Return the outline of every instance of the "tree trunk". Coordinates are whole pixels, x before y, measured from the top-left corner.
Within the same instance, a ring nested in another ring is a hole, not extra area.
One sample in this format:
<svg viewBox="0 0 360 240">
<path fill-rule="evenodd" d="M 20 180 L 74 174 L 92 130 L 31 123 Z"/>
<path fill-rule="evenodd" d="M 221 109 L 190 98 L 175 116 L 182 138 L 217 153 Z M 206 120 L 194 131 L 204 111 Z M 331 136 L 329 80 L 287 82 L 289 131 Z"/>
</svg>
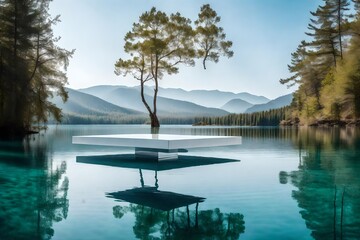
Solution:
<svg viewBox="0 0 360 240">
<path fill-rule="evenodd" d="M 157 116 L 155 111 L 153 112 L 150 107 L 146 101 L 144 93 L 144 83 L 145 82 L 141 81 L 141 89 L 140 94 L 141 92 L 141 98 L 144 105 L 148 111 L 151 121 L 151 128 L 158 128 L 160 127 L 160 123 Z M 155 109 L 156 107 L 156 101 L 155 99 L 154 103 Z M 156 96 L 155 94 L 154 99 Z"/>
<path fill-rule="evenodd" d="M 337 65 L 336 54 L 336 50 L 334 45 L 334 41 L 330 38 L 331 45 L 332 49 L 333 61 L 335 68 Z"/>
<path fill-rule="evenodd" d="M 206 69 L 206 56 L 203 60 L 203 67 L 205 71 Z"/>
<path fill-rule="evenodd" d="M 0 136 L 5 138 L 12 137 L 17 137 L 17 136 L 21 137 L 25 135 L 26 131 L 23 124 L 23 115 L 21 111 L 22 107 L 20 102 L 22 98 L 18 93 L 15 88 L 15 86 L 12 86 L 10 91 L 6 92 L 4 98 L 4 104 L 2 116 L 5 119 L 1 119 L 0 126 Z"/>
<path fill-rule="evenodd" d="M 158 68 L 159 60 L 157 56 L 156 58 L 155 71 L 154 80 L 155 84 L 153 100 L 153 114 L 149 117 L 151 117 L 151 127 L 154 128 L 158 128 L 160 127 L 160 123 L 157 116 L 157 103 L 158 85 Z"/>
<path fill-rule="evenodd" d="M 4 79 L 3 87 L 4 87 L 2 96 L 3 100 L 1 109 L 2 109 L 0 127 L 0 133 L 1 137 L 9 138 L 16 137 L 21 137 L 25 135 L 26 131 L 23 122 L 23 113 L 24 105 L 22 101 L 25 99 L 23 95 L 22 88 L 22 80 L 19 76 L 19 72 L 23 71 L 23 66 L 19 62 L 20 57 L 18 52 L 19 38 L 19 14 L 18 1 L 14 1 L 14 15 L 12 20 L 14 25 L 12 35 L 8 37 L 12 40 L 11 56 L 8 63 L 11 67 L 12 68 L 5 73 L 5 78 L 8 78 L 6 82 Z"/>
<path fill-rule="evenodd" d="M 151 128 L 158 128 L 160 127 L 160 123 L 156 114 L 152 113 L 150 114 L 151 122 Z"/>
<path fill-rule="evenodd" d="M 342 42 L 342 37 L 341 20 L 341 0 L 338 0 L 338 32 L 340 52 L 340 56 L 341 60 L 343 59 L 343 55 Z"/>
</svg>

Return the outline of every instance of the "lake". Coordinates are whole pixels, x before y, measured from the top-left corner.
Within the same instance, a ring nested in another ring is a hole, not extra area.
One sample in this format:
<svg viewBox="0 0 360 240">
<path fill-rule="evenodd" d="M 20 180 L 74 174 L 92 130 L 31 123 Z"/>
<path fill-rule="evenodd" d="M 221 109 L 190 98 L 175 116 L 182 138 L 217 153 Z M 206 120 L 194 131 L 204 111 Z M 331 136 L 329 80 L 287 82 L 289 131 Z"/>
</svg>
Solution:
<svg viewBox="0 0 360 240">
<path fill-rule="evenodd" d="M 132 159 L 134 149 L 128 148 L 76 145 L 71 144 L 71 136 L 78 135 L 133 133 L 151 133 L 148 125 L 55 125 L 39 135 L 34 135 L 21 142 L 0 142 L 0 239 L 156 239 L 360 239 L 360 128 L 300 128 L 219 127 L 161 126 L 160 133 L 173 134 L 229 136 L 243 136 L 243 145 L 222 147 L 189 149 L 188 153 L 182 153 L 179 162 L 165 163 L 138 162 Z"/>
</svg>

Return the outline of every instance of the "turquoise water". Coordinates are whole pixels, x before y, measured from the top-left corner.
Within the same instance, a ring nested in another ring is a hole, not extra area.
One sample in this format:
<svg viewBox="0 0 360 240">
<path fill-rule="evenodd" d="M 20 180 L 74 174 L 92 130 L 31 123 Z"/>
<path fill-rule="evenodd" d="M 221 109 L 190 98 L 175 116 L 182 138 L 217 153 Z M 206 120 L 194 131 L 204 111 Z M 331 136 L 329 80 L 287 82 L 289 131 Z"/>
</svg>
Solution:
<svg viewBox="0 0 360 240">
<path fill-rule="evenodd" d="M 360 130 L 352 128 L 317 129 L 265 128 L 233 128 L 174 126 L 163 126 L 159 133 L 205 135 L 231 135 L 243 137 L 243 144 L 239 146 L 191 149 L 175 164 L 160 165 L 134 162 L 132 158 L 133 149 L 95 146 L 71 145 L 71 135 L 130 133 L 150 133 L 149 126 L 101 125 L 85 126 L 50 126 L 46 132 L 36 136 L 32 136 L 22 142 L 0 142 L 0 239 L 194 239 L 360 239 Z"/>
</svg>

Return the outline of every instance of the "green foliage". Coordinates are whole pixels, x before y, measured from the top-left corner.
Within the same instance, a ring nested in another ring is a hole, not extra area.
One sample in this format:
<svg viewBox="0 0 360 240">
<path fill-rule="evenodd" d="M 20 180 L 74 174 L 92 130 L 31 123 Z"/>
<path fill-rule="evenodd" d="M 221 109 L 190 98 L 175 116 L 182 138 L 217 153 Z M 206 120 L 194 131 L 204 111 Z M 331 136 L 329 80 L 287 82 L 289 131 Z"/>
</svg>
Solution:
<svg viewBox="0 0 360 240">
<path fill-rule="evenodd" d="M 291 77 L 284 79 L 280 79 L 280 83 L 283 84 L 287 84 L 289 88 L 290 87 L 295 85 L 296 84 L 301 82 L 302 72 L 304 68 L 306 56 L 306 47 L 305 49 L 306 42 L 302 41 L 295 52 L 291 54 L 291 65 L 288 65 L 288 68 L 289 72 L 293 74 Z"/>
<path fill-rule="evenodd" d="M 38 1 L 34 0 L 1 0 L 0 5 L 0 92 L 0 128 L 2 133 L 5 132 L 12 134 L 22 134 L 31 128 L 32 124 L 42 122 L 47 122 L 50 113 L 59 121 L 61 117 L 61 110 L 47 100 L 55 93 L 60 95 L 64 101 L 68 98 L 64 86 L 67 82 L 67 78 L 61 67 L 65 70 L 68 65 L 68 61 L 74 51 L 68 51 L 57 46 L 56 44 L 59 38 L 53 37 L 52 26 L 59 22 L 59 16 L 52 19 L 48 12 L 50 0 L 42 0 Z"/>
<path fill-rule="evenodd" d="M 343 59 L 343 36 L 346 35 L 347 29 L 346 25 L 348 14 L 345 13 L 349 10 L 349 0 L 324 0 L 324 5 L 318 7 L 317 11 L 310 13 L 316 18 L 310 20 L 311 22 L 308 27 L 311 32 L 306 34 L 313 37 L 313 41 L 311 41 L 308 45 L 314 48 L 313 53 L 317 56 L 323 56 L 318 61 L 326 67 L 337 64 L 337 58 Z"/>
<path fill-rule="evenodd" d="M 229 49 L 233 46 L 231 41 L 225 41 L 226 37 L 223 28 L 217 26 L 221 18 L 217 14 L 210 6 L 209 4 L 204 4 L 201 8 L 198 18 L 195 22 L 196 29 L 195 30 L 195 41 L 198 45 L 197 53 L 199 58 L 203 58 L 203 66 L 206 70 L 206 61 L 212 61 L 216 63 L 219 61 L 220 54 L 229 58 L 233 56 L 234 52 Z"/>
<path fill-rule="evenodd" d="M 156 104 L 159 80 L 166 74 L 174 74 L 178 73 L 178 64 L 194 65 L 194 59 L 195 53 L 192 47 L 193 43 L 192 37 L 193 33 L 190 20 L 181 16 L 180 13 L 172 14 L 169 16 L 165 13 L 157 10 L 153 7 L 150 11 L 142 14 L 139 19 L 139 23 L 134 23 L 132 30 L 125 35 L 125 42 L 124 51 L 129 54 L 132 58 L 128 60 L 119 59 L 115 65 L 115 72 L 118 76 L 121 74 L 125 76 L 129 74 L 140 81 L 141 89 L 141 96 L 144 104 L 150 115 L 152 127 L 159 127 L 160 123 L 157 117 L 157 108 Z M 155 84 L 153 105 L 152 109 L 144 96 L 144 83 L 152 79 Z"/>
<path fill-rule="evenodd" d="M 195 31 L 191 25 L 192 21 L 178 13 L 168 15 L 164 12 L 158 11 L 154 7 L 140 16 L 138 23 L 134 23 L 131 31 L 127 32 L 125 39 L 124 52 L 130 55 L 130 59 L 125 60 L 120 58 L 115 64 L 115 74 L 124 76 L 130 75 L 140 82 L 141 90 L 141 99 L 149 114 L 152 127 L 159 127 L 160 123 L 157 114 L 157 97 L 159 85 L 159 80 L 163 78 L 167 73 L 169 75 L 178 73 L 180 64 L 194 66 L 195 63 L 194 58 L 204 58 L 204 68 L 206 59 L 218 62 L 220 54 L 230 57 L 234 54 L 230 50 L 232 43 L 229 41 L 224 41 L 225 35 L 222 28 L 217 26 L 220 20 L 215 11 L 211 9 L 209 5 L 204 5 L 201 9 L 198 20 L 195 23 L 196 27 Z M 150 81 L 154 84 L 154 92 L 152 105 L 148 103 L 144 95 L 144 84 Z M 197 42 L 198 48 L 195 45 Z"/>
<path fill-rule="evenodd" d="M 68 114 L 64 114 L 62 122 L 64 124 L 150 124 L 146 116 L 140 115 L 120 115 L 116 114 L 102 115 L 88 115 Z M 195 118 L 190 116 L 159 116 L 159 120 L 161 124 L 191 124 L 195 123 Z M 50 118 L 49 123 L 56 123 L 56 120 Z"/>
<path fill-rule="evenodd" d="M 316 113 L 318 112 L 318 99 L 317 101 L 316 97 L 308 97 L 305 102 L 304 107 L 302 110 L 301 115 L 307 122 L 312 122 L 311 120 L 316 117 Z"/>
<path fill-rule="evenodd" d="M 341 107 L 340 100 L 340 95 L 341 95 L 336 87 L 336 85 L 340 85 L 335 81 L 335 75 L 336 73 L 335 68 L 330 71 L 322 82 L 323 85 L 321 91 L 320 98 L 320 102 L 323 107 L 322 111 L 323 117 L 336 120 L 340 120 Z"/>
<path fill-rule="evenodd" d="M 289 107 L 284 107 L 277 109 L 273 109 L 266 111 L 251 113 L 235 114 L 231 114 L 226 116 L 220 117 L 208 117 L 196 118 L 195 121 L 196 125 L 214 125 L 237 126 L 278 126 L 282 120 L 290 118 L 289 114 Z"/>
<path fill-rule="evenodd" d="M 294 95 L 294 102 L 292 105 L 292 113 L 293 117 L 298 117 L 302 123 L 309 124 L 315 121 L 325 119 L 336 120 L 360 118 L 360 21 L 359 0 L 353 0 L 356 15 L 349 15 L 350 5 L 349 0 L 324 0 L 324 4 L 318 7 L 316 11 L 311 13 L 314 19 L 310 19 L 309 30 L 311 31 L 306 34 L 313 38 L 308 42 L 302 41 L 297 50 L 292 55 L 291 65 L 289 65 L 289 70 L 292 76 L 286 79 L 281 79 L 280 83 L 290 86 L 299 85 L 298 89 Z"/>
</svg>

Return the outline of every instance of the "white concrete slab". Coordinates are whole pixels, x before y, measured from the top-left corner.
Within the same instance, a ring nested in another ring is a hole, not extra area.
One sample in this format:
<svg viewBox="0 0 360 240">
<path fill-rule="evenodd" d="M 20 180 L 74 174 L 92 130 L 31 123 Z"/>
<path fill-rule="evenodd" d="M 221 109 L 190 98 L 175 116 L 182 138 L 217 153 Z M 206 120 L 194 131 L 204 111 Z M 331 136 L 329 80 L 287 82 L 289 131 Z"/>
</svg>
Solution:
<svg viewBox="0 0 360 240">
<path fill-rule="evenodd" d="M 130 147 L 141 148 L 147 148 L 157 150 L 170 150 L 185 149 L 203 147 L 212 147 L 233 145 L 237 145 L 241 144 L 241 137 L 225 136 L 208 136 L 186 135 L 155 134 L 119 134 L 115 135 L 101 135 L 79 136 L 73 136 L 72 141 L 73 144 L 99 145 L 106 146 Z"/>
</svg>

